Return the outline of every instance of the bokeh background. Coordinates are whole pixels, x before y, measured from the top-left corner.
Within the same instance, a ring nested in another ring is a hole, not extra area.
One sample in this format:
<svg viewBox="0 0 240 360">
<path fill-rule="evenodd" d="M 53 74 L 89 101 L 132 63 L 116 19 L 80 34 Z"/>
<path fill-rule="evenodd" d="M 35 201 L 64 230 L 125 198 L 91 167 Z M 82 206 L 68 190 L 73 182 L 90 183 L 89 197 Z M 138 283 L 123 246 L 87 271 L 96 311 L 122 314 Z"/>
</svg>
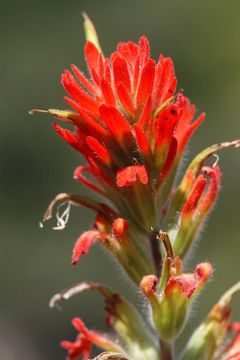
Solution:
<svg viewBox="0 0 240 360">
<path fill-rule="evenodd" d="M 38 223 L 50 199 L 59 192 L 84 192 L 83 188 L 74 182 L 72 175 L 73 169 L 82 162 L 81 158 L 56 136 L 51 125 L 52 121 L 46 114 L 30 116 L 27 111 L 33 107 L 46 108 L 64 108 L 63 98 L 64 92 L 60 84 L 60 73 L 73 62 L 85 70 L 83 54 L 84 36 L 82 28 L 81 11 L 86 11 L 96 24 L 104 51 L 110 55 L 119 40 L 138 40 L 140 35 L 146 34 L 150 40 L 154 58 L 161 52 L 173 57 L 180 86 L 197 106 L 199 110 L 208 112 L 206 122 L 193 137 L 188 155 L 189 160 L 202 149 L 211 144 L 240 137 L 240 43 L 240 2 L 232 0 L 129 0 L 113 1 L 73 0 L 69 1 L 23 0 L 1 0 L 0 22 L 1 26 L 0 41 L 1 83 L 0 111 L 1 117 L 0 146 L 1 189 L 0 214 L 1 241 L 0 246 L 0 358 L 4 360 L 52 360 L 63 359 L 65 354 L 58 344 L 61 339 L 72 339 L 76 336 L 69 322 L 74 315 L 80 315 L 89 327 L 104 329 L 102 301 L 93 294 L 84 294 L 65 304 L 61 312 L 48 309 L 48 299 L 57 291 L 85 279 L 105 282 L 116 290 L 120 289 L 141 308 L 141 296 L 134 296 L 134 291 L 109 256 L 96 246 L 73 268 L 70 263 L 71 252 L 74 241 L 82 231 L 91 225 L 93 214 L 81 208 L 73 208 L 68 226 L 63 232 L 53 231 L 49 223 L 41 231 Z M 199 261 L 210 260 L 216 269 L 212 281 L 200 297 L 192 312 L 191 320 L 182 337 L 182 342 L 203 317 L 223 291 L 240 278 L 239 254 L 240 210 L 240 154 L 238 149 L 220 153 L 220 161 L 223 172 L 223 188 L 216 208 L 202 234 L 201 239 L 193 256 L 187 264 L 188 271 Z M 234 301 L 235 315 L 239 316 L 239 299 Z"/>
</svg>

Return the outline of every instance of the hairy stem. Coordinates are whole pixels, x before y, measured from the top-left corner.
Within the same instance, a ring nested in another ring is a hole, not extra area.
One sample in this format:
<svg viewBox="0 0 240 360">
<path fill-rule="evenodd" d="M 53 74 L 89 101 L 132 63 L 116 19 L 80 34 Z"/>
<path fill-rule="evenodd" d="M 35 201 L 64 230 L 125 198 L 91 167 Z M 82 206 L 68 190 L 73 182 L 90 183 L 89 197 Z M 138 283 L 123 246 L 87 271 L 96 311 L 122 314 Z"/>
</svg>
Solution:
<svg viewBox="0 0 240 360">
<path fill-rule="evenodd" d="M 160 340 L 160 359 L 163 360 L 173 360 L 172 349 L 172 348 L 171 344 L 163 340 Z"/>
</svg>

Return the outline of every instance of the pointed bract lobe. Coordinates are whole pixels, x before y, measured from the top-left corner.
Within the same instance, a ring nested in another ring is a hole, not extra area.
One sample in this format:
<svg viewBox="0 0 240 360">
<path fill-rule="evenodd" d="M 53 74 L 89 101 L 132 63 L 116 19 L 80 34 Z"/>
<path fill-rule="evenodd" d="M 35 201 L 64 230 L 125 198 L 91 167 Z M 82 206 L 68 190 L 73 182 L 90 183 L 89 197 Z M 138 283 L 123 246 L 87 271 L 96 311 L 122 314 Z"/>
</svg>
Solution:
<svg viewBox="0 0 240 360">
<path fill-rule="evenodd" d="M 100 235 L 99 231 L 94 230 L 90 230 L 83 233 L 76 242 L 73 249 L 72 262 L 73 265 L 76 265 L 79 260 L 79 258 L 87 253 L 93 244 L 100 236 Z"/>
<path fill-rule="evenodd" d="M 138 179 L 142 184 L 146 185 L 148 182 L 148 175 L 146 170 L 144 166 L 142 165 L 132 165 L 134 166 L 129 166 L 123 169 L 118 171 L 117 176 L 117 186 L 119 187 L 130 186 L 136 182 Z"/>
</svg>

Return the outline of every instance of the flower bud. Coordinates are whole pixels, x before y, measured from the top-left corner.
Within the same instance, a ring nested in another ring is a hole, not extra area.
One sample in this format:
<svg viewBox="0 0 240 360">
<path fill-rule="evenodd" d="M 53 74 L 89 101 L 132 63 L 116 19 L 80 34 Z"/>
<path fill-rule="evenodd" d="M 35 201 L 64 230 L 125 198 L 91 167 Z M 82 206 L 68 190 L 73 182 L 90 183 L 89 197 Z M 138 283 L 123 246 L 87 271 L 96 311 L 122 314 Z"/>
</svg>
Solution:
<svg viewBox="0 0 240 360">
<path fill-rule="evenodd" d="M 209 147 L 205 149 L 201 152 L 193 159 L 191 163 L 187 169 L 181 182 L 175 194 L 171 207 L 170 213 L 174 213 L 174 214 L 181 209 L 192 190 L 195 181 L 202 168 L 204 163 L 209 157 L 214 155 L 220 150 L 232 147 L 239 147 L 240 140 L 236 140 L 236 141 L 220 143 Z M 173 214 L 169 214 L 170 218 Z M 215 167 L 217 166 L 213 166 L 213 168 Z"/>
<path fill-rule="evenodd" d="M 214 168 L 207 167 L 203 167 L 202 170 L 203 174 L 198 176 L 193 184 L 193 188 L 182 209 L 180 219 L 180 225 L 175 239 L 173 244 L 173 248 L 176 254 L 182 257 L 187 253 L 194 239 L 194 238 L 208 213 L 214 204 L 219 192 L 220 186 L 221 177 L 221 173 L 219 167 L 215 166 Z"/>
<path fill-rule="evenodd" d="M 150 297 L 155 294 L 157 288 L 158 280 L 157 276 L 153 275 L 148 275 L 143 278 L 141 282 L 140 287 L 143 293 L 148 297 Z"/>
<path fill-rule="evenodd" d="M 151 305 L 153 321 L 160 338 L 168 342 L 175 338 L 179 334 L 183 327 L 186 319 L 191 302 L 206 282 L 212 272 L 212 266 L 208 263 L 202 263 L 197 266 L 193 274 L 183 273 L 179 275 L 174 275 L 170 276 L 164 289 L 158 292 L 158 279 L 154 276 L 148 276 L 144 277 L 140 285 L 142 291 L 148 299 Z M 176 263 L 177 267 L 176 272 L 180 270 L 179 261 L 179 257 Z M 173 270 L 174 262 L 173 260 L 171 272 Z"/>
<path fill-rule="evenodd" d="M 153 275 L 147 275 L 149 276 L 144 276 L 140 284 L 140 288 L 143 294 L 147 297 L 151 304 L 153 311 L 153 316 L 155 312 L 158 312 L 159 303 L 158 299 L 157 290 L 158 280 L 157 276 Z"/>
</svg>

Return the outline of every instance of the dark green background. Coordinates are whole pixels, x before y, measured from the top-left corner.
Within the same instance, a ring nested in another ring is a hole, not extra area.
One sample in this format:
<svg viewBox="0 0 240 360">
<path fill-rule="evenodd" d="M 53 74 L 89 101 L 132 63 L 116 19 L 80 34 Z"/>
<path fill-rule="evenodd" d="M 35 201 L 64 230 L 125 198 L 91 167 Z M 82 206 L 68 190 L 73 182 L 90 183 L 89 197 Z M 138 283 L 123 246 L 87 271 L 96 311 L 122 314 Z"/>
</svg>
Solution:
<svg viewBox="0 0 240 360">
<path fill-rule="evenodd" d="M 90 293 L 64 304 L 62 312 L 48 310 L 48 301 L 52 294 L 65 287 L 85 279 L 105 282 L 117 290 L 122 289 L 126 295 L 132 298 L 133 291 L 119 269 L 115 268 L 112 259 L 96 246 L 74 269 L 70 264 L 71 251 L 74 241 L 82 231 L 90 226 L 94 214 L 79 208 L 73 208 L 68 226 L 63 232 L 51 231 L 51 224 L 47 224 L 43 230 L 39 230 L 38 223 L 50 199 L 56 194 L 63 191 L 84 193 L 84 189 L 73 181 L 72 175 L 73 169 L 82 162 L 81 158 L 57 137 L 52 129 L 51 120 L 47 115 L 28 116 L 28 110 L 33 107 L 46 108 L 52 107 L 64 108 L 63 96 L 64 92 L 59 81 L 62 70 L 74 63 L 85 69 L 83 54 L 84 37 L 82 27 L 81 11 L 86 11 L 96 24 L 105 54 L 111 54 L 119 40 L 138 40 L 140 35 L 146 34 L 150 41 L 154 58 L 161 52 L 173 57 L 180 86 L 197 106 L 199 110 L 208 112 L 206 122 L 193 137 L 187 159 L 191 159 L 200 150 L 213 143 L 240 138 L 239 109 L 240 85 L 240 23 L 239 18 L 240 2 L 231 0 L 172 0 L 168 1 L 152 0 L 91 1 L 1 0 L 0 18 L 1 28 L 0 39 L 1 105 L 0 157 L 1 177 L 0 223 L 1 229 L 0 260 L 0 358 L 4 360 L 15 360 L 64 359 L 64 352 L 57 346 L 60 339 L 75 338 L 75 333 L 70 324 L 70 319 L 75 315 L 80 315 L 90 327 L 104 328 L 102 301 Z M 223 291 L 240 278 L 239 268 L 240 194 L 239 149 L 222 152 L 219 156 L 223 174 L 222 190 L 216 208 L 203 232 L 193 257 L 186 265 L 187 270 L 192 270 L 196 263 L 205 260 L 211 260 L 215 269 L 213 279 L 194 307 L 190 322 L 184 333 L 185 337 L 206 313 Z M 136 304 L 141 304 L 141 297 L 135 297 Z M 236 316 L 239 303 L 235 300 Z"/>
</svg>

